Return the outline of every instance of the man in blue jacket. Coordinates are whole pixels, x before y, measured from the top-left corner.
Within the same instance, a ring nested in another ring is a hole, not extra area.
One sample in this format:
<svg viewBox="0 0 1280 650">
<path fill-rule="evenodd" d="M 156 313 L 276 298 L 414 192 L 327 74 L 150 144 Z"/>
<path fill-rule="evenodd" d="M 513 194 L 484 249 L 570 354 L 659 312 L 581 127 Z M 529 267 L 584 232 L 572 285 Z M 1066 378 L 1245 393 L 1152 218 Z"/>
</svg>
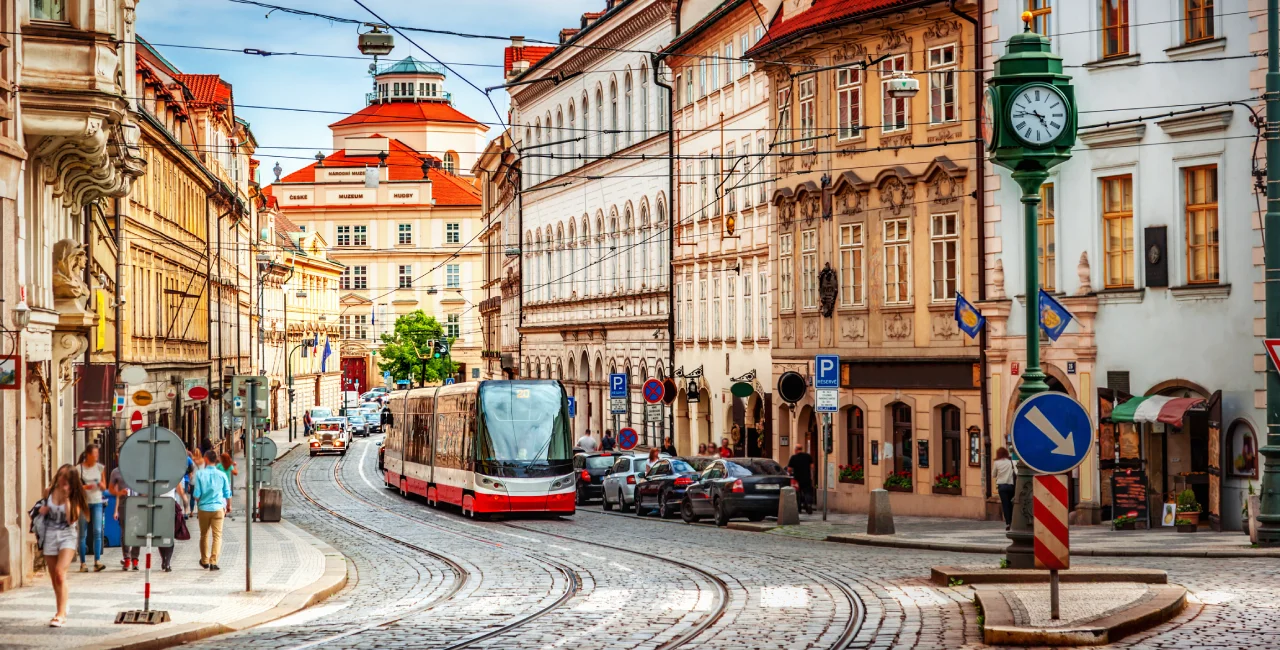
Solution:
<svg viewBox="0 0 1280 650">
<path fill-rule="evenodd" d="M 216 468 L 218 460 L 215 453 L 211 450 L 205 453 L 205 466 L 197 471 L 193 483 L 193 493 L 198 505 L 198 519 L 200 530 L 201 567 L 213 570 L 219 570 L 217 563 L 222 543 L 222 532 L 226 503 L 232 496 L 232 487 L 225 474 Z"/>
</svg>

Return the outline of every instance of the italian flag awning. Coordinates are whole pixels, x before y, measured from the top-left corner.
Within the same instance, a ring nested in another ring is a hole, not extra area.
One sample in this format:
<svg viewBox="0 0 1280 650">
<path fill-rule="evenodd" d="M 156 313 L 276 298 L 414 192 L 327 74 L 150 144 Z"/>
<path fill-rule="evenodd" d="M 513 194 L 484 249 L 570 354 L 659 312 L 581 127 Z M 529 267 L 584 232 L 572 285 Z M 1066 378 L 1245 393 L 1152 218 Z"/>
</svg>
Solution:
<svg viewBox="0 0 1280 650">
<path fill-rule="evenodd" d="M 1180 428 L 1183 423 L 1183 417 L 1186 411 L 1205 402 L 1204 398 L 1175 398 L 1164 396 L 1138 396 L 1114 407 L 1111 416 L 1112 422 L 1123 423 L 1161 422 Z"/>
</svg>

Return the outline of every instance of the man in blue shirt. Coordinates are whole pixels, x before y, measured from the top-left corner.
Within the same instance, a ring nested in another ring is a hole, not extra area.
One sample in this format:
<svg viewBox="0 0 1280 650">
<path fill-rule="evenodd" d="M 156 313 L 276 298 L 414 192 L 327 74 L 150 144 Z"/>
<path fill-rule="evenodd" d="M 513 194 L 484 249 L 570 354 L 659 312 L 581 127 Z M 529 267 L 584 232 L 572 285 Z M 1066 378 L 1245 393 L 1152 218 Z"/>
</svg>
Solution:
<svg viewBox="0 0 1280 650">
<path fill-rule="evenodd" d="M 214 452 L 211 450 L 205 453 L 205 466 L 197 471 L 193 483 L 193 493 L 198 505 L 198 519 L 200 530 L 201 567 L 213 570 L 219 570 L 217 563 L 222 543 L 222 532 L 226 503 L 232 496 L 232 487 L 225 474 L 216 468 L 217 458 Z"/>
</svg>

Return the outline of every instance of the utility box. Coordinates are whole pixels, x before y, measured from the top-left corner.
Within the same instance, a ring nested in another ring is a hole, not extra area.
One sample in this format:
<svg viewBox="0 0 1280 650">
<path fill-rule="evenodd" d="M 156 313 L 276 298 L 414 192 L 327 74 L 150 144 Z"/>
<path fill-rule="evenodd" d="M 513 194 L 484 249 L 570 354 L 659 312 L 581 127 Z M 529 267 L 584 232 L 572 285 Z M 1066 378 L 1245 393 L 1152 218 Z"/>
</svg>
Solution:
<svg viewBox="0 0 1280 650">
<path fill-rule="evenodd" d="M 282 490 L 278 488 L 263 488 L 259 490 L 259 522 L 279 522 L 281 519 L 282 507 Z"/>
</svg>

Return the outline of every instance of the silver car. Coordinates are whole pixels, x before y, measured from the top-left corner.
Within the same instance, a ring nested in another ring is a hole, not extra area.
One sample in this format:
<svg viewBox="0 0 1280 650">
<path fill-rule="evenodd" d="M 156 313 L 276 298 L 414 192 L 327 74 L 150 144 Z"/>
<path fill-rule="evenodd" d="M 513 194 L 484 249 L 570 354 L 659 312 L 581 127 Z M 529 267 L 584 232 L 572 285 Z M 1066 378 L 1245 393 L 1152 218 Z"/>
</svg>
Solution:
<svg viewBox="0 0 1280 650">
<path fill-rule="evenodd" d="M 634 490 L 637 477 L 645 472 L 648 465 L 648 456 L 639 454 L 619 456 L 609 473 L 605 475 L 602 482 L 603 494 L 603 510 L 612 510 L 616 504 L 622 512 L 629 512 L 634 505 Z"/>
</svg>

